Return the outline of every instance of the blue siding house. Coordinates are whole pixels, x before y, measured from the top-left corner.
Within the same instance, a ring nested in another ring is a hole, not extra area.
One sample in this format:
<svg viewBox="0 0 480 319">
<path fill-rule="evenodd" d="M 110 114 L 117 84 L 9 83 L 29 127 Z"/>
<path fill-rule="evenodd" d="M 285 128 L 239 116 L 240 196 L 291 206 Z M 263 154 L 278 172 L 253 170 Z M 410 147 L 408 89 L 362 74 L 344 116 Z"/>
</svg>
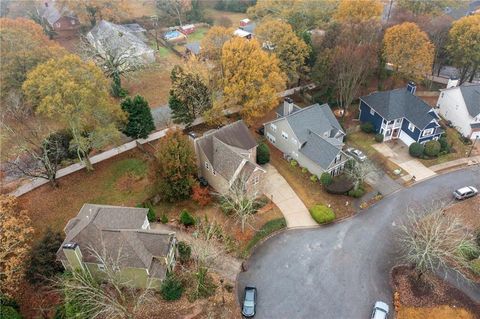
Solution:
<svg viewBox="0 0 480 319">
<path fill-rule="evenodd" d="M 384 137 L 384 141 L 395 139 L 399 139 L 409 146 L 411 144 L 415 142 L 424 143 L 430 140 L 438 140 L 443 131 L 438 122 L 439 117 L 433 109 L 421 99 L 414 95 L 416 88 L 414 82 L 409 82 L 406 88 L 380 92 L 375 92 L 366 96 L 360 97 L 360 114 L 359 118 L 362 123 L 369 122 L 373 124 L 376 133 L 381 133 Z"/>
</svg>

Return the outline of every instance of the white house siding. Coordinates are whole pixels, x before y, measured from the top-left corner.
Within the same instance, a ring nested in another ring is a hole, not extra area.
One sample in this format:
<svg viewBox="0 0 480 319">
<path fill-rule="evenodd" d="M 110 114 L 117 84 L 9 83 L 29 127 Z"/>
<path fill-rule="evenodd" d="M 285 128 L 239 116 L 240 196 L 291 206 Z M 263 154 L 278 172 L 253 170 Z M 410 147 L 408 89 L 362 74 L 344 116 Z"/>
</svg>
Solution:
<svg viewBox="0 0 480 319">
<path fill-rule="evenodd" d="M 472 132 L 470 125 L 472 123 L 474 123 L 474 119 L 469 114 L 462 95 L 460 88 L 453 88 L 441 92 L 437 103 L 437 107 L 439 107 L 439 112 L 441 116 L 448 120 L 452 122 L 453 126 L 464 136 L 469 137 Z"/>
</svg>

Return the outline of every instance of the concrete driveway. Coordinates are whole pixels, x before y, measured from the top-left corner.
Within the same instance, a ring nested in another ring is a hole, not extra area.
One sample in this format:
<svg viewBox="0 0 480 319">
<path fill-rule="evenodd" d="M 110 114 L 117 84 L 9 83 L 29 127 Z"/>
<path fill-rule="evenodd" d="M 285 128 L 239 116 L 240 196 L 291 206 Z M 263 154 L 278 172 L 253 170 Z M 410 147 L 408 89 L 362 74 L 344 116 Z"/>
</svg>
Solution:
<svg viewBox="0 0 480 319">
<path fill-rule="evenodd" d="M 264 189 L 264 194 L 268 197 L 278 206 L 285 218 L 288 228 L 303 227 L 310 227 L 318 225 L 312 218 L 307 208 L 287 182 L 272 164 L 267 164 L 265 167 L 267 171 Z"/>
<path fill-rule="evenodd" d="M 428 168 L 419 161 L 409 155 L 408 148 L 401 140 L 395 140 L 397 141 L 374 144 L 372 145 L 375 149 L 393 162 L 399 166 L 410 175 L 409 177 L 415 176 L 417 182 L 433 176 L 437 174 L 432 170 Z"/>
<path fill-rule="evenodd" d="M 373 303 L 378 300 L 385 301 L 391 305 L 392 293 L 389 282 L 389 271 L 396 262 L 397 250 L 393 240 L 395 231 L 407 207 L 419 203 L 427 205 L 433 200 L 451 200 L 451 189 L 468 184 L 479 185 L 480 179 L 480 169 L 470 168 L 436 177 L 397 192 L 387 197 L 366 211 L 342 222 L 319 228 L 303 230 L 299 229 L 286 231 L 268 240 L 257 248 L 247 263 L 248 271 L 238 274 L 238 292 L 240 301 L 245 285 L 255 285 L 258 290 L 258 304 L 256 318 L 289 318 L 346 319 L 369 318 Z M 480 302 L 480 286 L 462 286 L 461 288 L 475 301 Z"/>
</svg>

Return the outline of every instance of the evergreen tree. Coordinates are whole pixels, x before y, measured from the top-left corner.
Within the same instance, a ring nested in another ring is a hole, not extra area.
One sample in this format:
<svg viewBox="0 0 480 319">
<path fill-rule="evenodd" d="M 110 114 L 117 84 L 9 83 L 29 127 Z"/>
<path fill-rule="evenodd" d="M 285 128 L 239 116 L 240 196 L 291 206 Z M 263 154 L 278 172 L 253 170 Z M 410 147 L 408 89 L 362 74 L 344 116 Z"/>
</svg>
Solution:
<svg viewBox="0 0 480 319">
<path fill-rule="evenodd" d="M 147 101 L 140 95 L 136 95 L 133 99 L 128 97 L 122 101 L 121 106 L 124 111 L 128 113 L 128 121 L 126 125 L 123 130 L 126 135 L 133 138 L 146 138 L 155 128 L 153 118 Z"/>
</svg>

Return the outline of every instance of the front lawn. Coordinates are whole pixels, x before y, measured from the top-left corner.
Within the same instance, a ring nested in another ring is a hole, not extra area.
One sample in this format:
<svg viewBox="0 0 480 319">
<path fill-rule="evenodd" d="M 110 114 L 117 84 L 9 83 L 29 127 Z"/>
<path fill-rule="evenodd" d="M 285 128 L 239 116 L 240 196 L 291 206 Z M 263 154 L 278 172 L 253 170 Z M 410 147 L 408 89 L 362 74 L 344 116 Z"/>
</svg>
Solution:
<svg viewBox="0 0 480 319">
<path fill-rule="evenodd" d="M 333 195 L 326 192 L 320 182 L 311 182 L 309 173 L 302 173 L 301 167 L 292 167 L 289 162 L 283 159 L 283 156 L 281 152 L 270 144 L 269 146 L 271 154 L 270 158 L 270 162 L 286 180 L 300 198 L 308 208 L 318 204 L 329 205 L 333 210 L 337 219 L 345 218 L 354 214 L 355 210 L 353 203 L 354 199 L 348 196 L 342 195 Z"/>
<path fill-rule="evenodd" d="M 201 41 L 209 29 L 205 27 L 199 27 L 201 28 L 197 28 L 194 32 L 187 36 L 188 42 L 197 41 Z"/>
<path fill-rule="evenodd" d="M 402 170 L 398 165 L 394 163 L 377 151 L 372 145 L 377 143 L 374 139 L 374 134 L 368 134 L 362 131 L 347 133 L 346 144 L 361 150 L 365 155 L 382 169 L 391 177 L 395 179 L 399 177 L 392 172 L 398 169 Z"/>
<path fill-rule="evenodd" d="M 460 138 L 459 132 L 452 128 L 447 127 L 445 128 L 447 140 L 452 149 L 451 153 L 439 156 L 434 158 L 428 159 L 419 159 L 423 164 L 428 167 L 435 165 L 444 163 L 450 161 L 466 157 L 472 147 L 471 145 L 465 145 Z"/>
</svg>

